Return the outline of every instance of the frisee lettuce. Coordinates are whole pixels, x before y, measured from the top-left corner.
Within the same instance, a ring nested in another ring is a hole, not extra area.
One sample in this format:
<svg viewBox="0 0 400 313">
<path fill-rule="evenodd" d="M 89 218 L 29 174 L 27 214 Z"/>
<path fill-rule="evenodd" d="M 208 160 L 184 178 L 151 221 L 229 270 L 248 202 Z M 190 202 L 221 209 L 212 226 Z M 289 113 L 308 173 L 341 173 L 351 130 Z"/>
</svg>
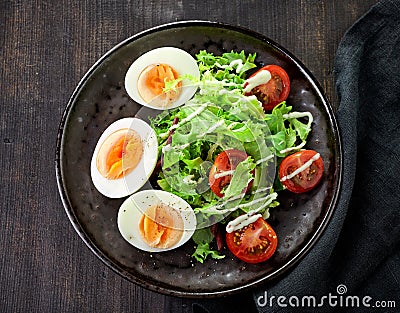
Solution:
<svg viewBox="0 0 400 313">
<path fill-rule="evenodd" d="M 199 80 L 185 76 L 166 84 L 166 89 L 173 89 L 181 79 L 188 79 L 200 89 L 184 106 L 162 113 L 150 121 L 157 135 L 159 143 L 159 155 L 163 164 L 157 182 L 161 189 L 174 193 L 188 202 L 196 212 L 199 226 L 192 238 L 198 247 L 192 256 L 201 263 L 209 256 L 213 258 L 223 258 L 210 247 L 213 237 L 209 229 L 211 222 L 225 221 L 227 216 L 234 218 L 244 213 L 256 211 L 262 214 L 265 219 L 269 217 L 269 209 L 278 205 L 276 190 L 283 188 L 276 176 L 276 166 L 289 151 L 297 149 L 304 144 L 311 129 L 312 117 L 310 113 L 292 112 L 292 107 L 283 102 L 274 108 L 271 113 L 266 114 L 261 104 L 255 96 L 244 96 L 243 85 L 247 71 L 255 67 L 255 54 L 246 55 L 243 51 L 239 53 L 233 51 L 217 56 L 200 50 L 197 59 L 201 75 Z M 228 149 L 237 149 L 247 152 L 248 158 L 240 163 L 232 174 L 230 183 L 223 191 L 224 197 L 220 199 L 209 189 L 208 174 L 217 154 Z M 248 193 L 243 193 L 251 180 L 253 185 Z"/>
<path fill-rule="evenodd" d="M 196 246 L 196 249 L 192 256 L 199 262 L 202 263 L 206 260 L 208 256 L 210 256 L 214 259 L 221 259 L 225 257 L 225 255 L 221 255 L 216 251 L 211 249 L 209 243 L 201 243 Z"/>
<path fill-rule="evenodd" d="M 253 179 L 252 171 L 255 169 L 256 165 L 250 156 L 247 159 L 239 163 L 236 168 L 230 182 L 228 186 L 224 192 L 224 198 L 231 198 L 237 195 L 242 193 Z"/>
<path fill-rule="evenodd" d="M 209 256 L 210 256 L 215 259 L 219 259 L 224 258 L 224 255 L 220 255 L 216 250 L 211 249 L 210 244 L 214 239 L 214 237 L 209 228 L 204 228 L 200 229 L 197 229 L 194 233 L 192 237 L 192 239 L 196 244 L 197 245 L 195 251 L 192 256 L 198 261 L 201 263 L 203 263 L 205 259 Z"/>
<path fill-rule="evenodd" d="M 198 61 L 200 75 L 203 76 L 207 73 L 210 73 L 216 80 L 223 81 L 228 81 L 237 84 L 239 89 L 244 82 L 246 72 L 251 69 L 256 67 L 255 62 L 256 53 L 246 56 L 244 51 L 238 52 L 231 51 L 231 52 L 224 53 L 220 56 L 216 56 L 202 49 L 196 56 Z"/>
</svg>

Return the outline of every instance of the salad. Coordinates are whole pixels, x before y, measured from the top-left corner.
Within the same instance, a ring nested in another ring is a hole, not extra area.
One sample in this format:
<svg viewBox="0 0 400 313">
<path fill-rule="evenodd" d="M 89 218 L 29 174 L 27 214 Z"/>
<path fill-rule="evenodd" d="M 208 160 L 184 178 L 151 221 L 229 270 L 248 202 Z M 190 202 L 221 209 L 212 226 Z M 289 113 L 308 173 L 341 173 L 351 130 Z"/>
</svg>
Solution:
<svg viewBox="0 0 400 313">
<path fill-rule="evenodd" d="M 185 200 L 194 210 L 197 220 L 197 226 L 192 238 L 196 246 L 193 257 L 201 263 L 208 258 L 224 258 L 222 251 L 225 245 L 237 258 L 250 263 L 264 262 L 274 254 L 278 244 L 278 236 L 268 222 L 270 210 L 279 205 L 279 192 L 284 189 L 297 193 L 306 192 L 316 187 L 323 176 L 324 166 L 321 156 L 316 151 L 303 149 L 307 143 L 307 138 L 312 128 L 313 117 L 310 112 L 295 112 L 286 101 L 290 93 L 290 78 L 283 68 L 274 64 L 257 69 L 255 62 L 256 55 L 232 51 L 216 56 L 206 51 L 200 51 L 196 56 L 200 77 L 184 75 L 165 81 L 164 92 L 172 92 L 181 87 L 182 80 L 190 80 L 192 86 L 196 86 L 198 92 L 182 106 L 164 111 L 151 120 L 150 126 L 155 132 L 158 144 L 158 161 L 151 178 L 152 183 L 162 190 L 173 194 Z"/>
</svg>

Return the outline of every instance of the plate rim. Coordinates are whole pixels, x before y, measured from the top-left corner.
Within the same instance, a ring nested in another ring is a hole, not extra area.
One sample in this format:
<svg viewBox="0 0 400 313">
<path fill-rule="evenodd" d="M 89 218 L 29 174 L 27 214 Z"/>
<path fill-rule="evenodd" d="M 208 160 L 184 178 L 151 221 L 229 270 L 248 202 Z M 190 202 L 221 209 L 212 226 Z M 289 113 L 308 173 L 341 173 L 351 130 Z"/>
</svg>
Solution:
<svg viewBox="0 0 400 313">
<path fill-rule="evenodd" d="M 128 281 L 152 291 L 166 295 L 187 298 L 216 298 L 230 295 L 256 288 L 263 284 L 275 282 L 303 259 L 323 234 L 329 224 L 337 205 L 342 187 L 343 162 L 342 139 L 334 111 L 320 84 L 300 60 L 285 48 L 261 33 L 239 26 L 215 21 L 199 20 L 184 20 L 157 25 L 139 32 L 125 39 L 111 48 L 98 59 L 86 72 L 73 91 L 63 112 L 58 128 L 55 155 L 55 171 L 57 184 L 61 200 L 65 211 L 73 227 L 88 248 L 105 264 L 116 273 Z M 220 28 L 238 32 L 262 41 L 267 44 L 272 46 L 288 57 L 307 78 L 317 93 L 326 112 L 329 121 L 332 126 L 334 143 L 336 153 L 337 175 L 336 187 L 328 208 L 319 225 L 303 248 L 296 252 L 294 256 L 282 266 L 268 274 L 251 282 L 247 282 L 240 286 L 211 292 L 204 291 L 190 292 L 178 290 L 166 287 L 156 286 L 137 276 L 131 274 L 110 260 L 104 252 L 99 249 L 84 230 L 73 210 L 65 187 L 62 169 L 62 154 L 66 122 L 72 110 L 74 102 L 84 84 L 99 65 L 116 51 L 127 44 L 147 35 L 171 28 L 188 27 L 199 26 Z"/>
</svg>

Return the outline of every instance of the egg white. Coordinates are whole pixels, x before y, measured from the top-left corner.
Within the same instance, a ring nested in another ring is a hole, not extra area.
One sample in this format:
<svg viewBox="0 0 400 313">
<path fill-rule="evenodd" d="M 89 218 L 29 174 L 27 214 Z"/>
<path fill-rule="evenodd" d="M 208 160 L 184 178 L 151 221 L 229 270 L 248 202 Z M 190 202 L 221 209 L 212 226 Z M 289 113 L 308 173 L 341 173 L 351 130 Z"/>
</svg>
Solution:
<svg viewBox="0 0 400 313">
<path fill-rule="evenodd" d="M 127 198 L 121 206 L 118 213 L 117 222 L 119 230 L 124 239 L 136 248 L 150 252 L 160 252 L 174 249 L 186 243 L 192 236 L 196 228 L 197 223 L 195 213 L 189 204 L 184 200 L 178 196 L 168 192 L 160 190 L 154 190 L 144 190 L 136 193 Z M 159 203 L 163 203 L 173 208 L 180 213 L 184 223 L 184 229 L 183 234 L 179 242 L 173 246 L 167 249 L 150 247 L 141 237 L 139 229 L 139 224 L 142 214 L 150 207 Z"/>
<path fill-rule="evenodd" d="M 119 198 L 127 196 L 135 192 L 143 186 L 149 178 L 153 171 L 157 162 L 158 152 L 158 144 L 156 135 L 153 129 L 145 122 L 137 118 L 125 118 L 118 120 L 108 126 L 99 139 L 94 151 L 91 162 L 91 177 L 94 185 L 98 191 L 107 197 L 112 198 Z M 97 168 L 96 161 L 99 150 L 101 146 L 108 136 L 118 130 L 127 128 L 135 130 L 141 136 L 143 147 L 143 154 L 141 159 L 136 168 L 127 175 L 119 179 L 111 180 L 102 176 Z"/>
<path fill-rule="evenodd" d="M 193 97 L 197 89 L 189 80 L 185 79 L 182 82 L 181 92 L 178 99 L 170 103 L 168 107 L 163 107 L 155 106 L 143 100 L 138 91 L 138 84 L 139 76 L 146 67 L 153 64 L 161 63 L 169 65 L 177 72 L 179 76 L 188 74 L 196 78 L 200 77 L 199 69 L 196 61 L 190 54 L 183 50 L 175 47 L 160 47 L 162 48 L 153 49 L 142 55 L 132 63 L 127 72 L 125 78 L 125 88 L 129 96 L 136 102 L 144 106 L 159 110 L 170 109 L 180 106 Z"/>
</svg>

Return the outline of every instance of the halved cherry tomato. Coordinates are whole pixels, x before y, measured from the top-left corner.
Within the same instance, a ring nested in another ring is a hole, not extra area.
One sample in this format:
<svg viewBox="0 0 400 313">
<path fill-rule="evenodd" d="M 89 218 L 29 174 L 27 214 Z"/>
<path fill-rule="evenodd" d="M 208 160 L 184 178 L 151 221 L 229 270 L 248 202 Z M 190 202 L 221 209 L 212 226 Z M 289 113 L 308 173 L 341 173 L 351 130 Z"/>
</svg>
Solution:
<svg viewBox="0 0 400 313">
<path fill-rule="evenodd" d="M 324 169 L 324 164 L 321 156 L 315 150 L 303 150 L 290 155 L 284 158 L 280 165 L 279 174 L 282 184 L 289 190 L 295 193 L 301 193 L 306 192 L 316 187 L 316 186 L 320 181 L 323 175 Z"/>
<path fill-rule="evenodd" d="M 254 74 L 250 76 L 250 78 L 254 76 L 258 73 L 263 70 L 268 70 L 271 74 L 271 79 L 265 84 L 257 86 L 245 95 L 255 95 L 262 104 L 265 110 L 268 111 L 272 110 L 278 104 L 287 99 L 290 91 L 290 80 L 288 75 L 285 70 L 281 67 L 277 65 L 267 65 L 262 68 Z M 246 88 L 246 82 L 244 86 Z"/>
<path fill-rule="evenodd" d="M 248 157 L 246 152 L 240 150 L 234 149 L 228 149 L 218 154 L 210 171 L 209 178 L 209 184 L 212 191 L 219 197 L 223 197 L 225 195 L 221 192 L 224 187 L 228 185 L 232 178 L 232 174 L 227 174 L 232 170 L 236 169 L 237 165 Z M 248 188 L 252 185 L 249 184 Z"/>
<path fill-rule="evenodd" d="M 278 240 L 275 232 L 269 224 L 261 217 L 258 220 L 236 231 L 226 234 L 226 242 L 229 249 L 236 257 L 248 263 L 258 263 L 266 261 L 273 255 L 277 248 Z"/>
</svg>

